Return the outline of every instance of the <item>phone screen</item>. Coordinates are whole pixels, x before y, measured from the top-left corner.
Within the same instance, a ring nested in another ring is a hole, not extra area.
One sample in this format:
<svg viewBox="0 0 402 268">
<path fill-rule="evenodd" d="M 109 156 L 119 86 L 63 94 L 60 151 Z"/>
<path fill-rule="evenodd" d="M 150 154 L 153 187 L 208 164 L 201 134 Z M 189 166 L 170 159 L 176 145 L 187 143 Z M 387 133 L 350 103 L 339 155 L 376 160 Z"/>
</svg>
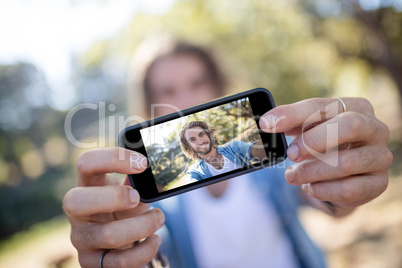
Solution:
<svg viewBox="0 0 402 268">
<path fill-rule="evenodd" d="M 239 169 L 264 161 L 267 157 L 249 99 L 246 97 L 182 117 L 139 130 L 141 135 L 158 192 L 163 192 Z"/>
</svg>

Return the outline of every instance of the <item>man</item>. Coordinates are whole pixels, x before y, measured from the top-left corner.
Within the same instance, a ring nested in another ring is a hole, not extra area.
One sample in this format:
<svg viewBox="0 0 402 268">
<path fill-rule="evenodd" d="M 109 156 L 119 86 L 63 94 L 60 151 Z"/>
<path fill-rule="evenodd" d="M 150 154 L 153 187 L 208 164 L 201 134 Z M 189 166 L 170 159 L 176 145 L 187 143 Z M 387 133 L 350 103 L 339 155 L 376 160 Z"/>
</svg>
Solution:
<svg viewBox="0 0 402 268">
<path fill-rule="evenodd" d="M 191 159 L 198 161 L 187 169 L 186 183 L 189 183 L 204 179 L 234 170 L 250 164 L 250 160 L 261 160 L 267 157 L 264 149 L 258 141 L 248 143 L 243 141 L 233 140 L 222 146 L 217 145 L 216 142 L 215 131 L 206 122 L 200 121 L 191 121 L 182 126 L 179 132 L 179 138 L 181 147 L 185 155 Z"/>
<path fill-rule="evenodd" d="M 202 188 L 162 201 L 157 208 L 150 209 L 148 205 L 139 202 L 138 192 L 130 186 L 128 180 L 120 181 L 108 173 L 136 174 L 144 171 L 145 167 L 137 165 L 145 157 L 133 151 L 115 148 L 99 148 L 84 152 L 77 160 L 78 186 L 67 193 L 64 199 L 63 206 L 71 224 L 71 239 L 79 254 L 80 264 L 84 267 L 142 267 L 154 257 L 162 241 L 161 252 L 168 257 L 172 267 L 241 267 L 299 267 L 320 268 L 325 266 L 322 255 L 304 231 L 298 219 L 297 208 L 301 205 L 310 205 L 336 217 L 347 215 L 356 207 L 375 199 L 386 189 L 388 182 L 388 169 L 392 162 L 392 154 L 387 147 L 389 132 L 388 127 L 376 118 L 371 103 L 363 98 L 343 98 L 342 102 L 332 98 L 314 98 L 276 107 L 262 117 L 259 124 L 266 133 L 282 132 L 296 137 L 289 146 L 288 158 L 297 164 L 286 161 L 288 168 L 268 168 Z M 184 109 L 221 96 L 225 85 L 220 70 L 209 54 L 199 47 L 189 44 L 159 42 L 164 50 L 150 55 L 148 62 L 142 62 L 135 71 L 136 90 L 132 89 L 129 107 L 135 108 L 137 114 L 142 111 L 150 113 L 149 107 L 154 103 L 160 104 L 155 111 L 156 117 L 172 112 L 171 105 Z M 340 138 L 331 140 L 330 147 L 339 149 L 339 154 L 325 154 L 327 158 L 336 157 L 339 161 L 338 166 L 333 167 L 313 157 L 306 146 L 322 153 L 327 149 L 327 126 L 334 123 L 338 124 Z M 301 127 L 316 111 L 323 115 L 307 131 Z M 145 43 L 138 49 L 138 59 L 144 59 L 152 45 Z M 165 224 L 167 232 L 160 233 L 163 239 L 154 233 Z M 329 104 L 336 104 L 333 110 L 325 109 Z M 119 158 L 120 152 L 124 152 L 124 159 Z M 269 121 L 269 126 L 262 124 Z"/>
</svg>

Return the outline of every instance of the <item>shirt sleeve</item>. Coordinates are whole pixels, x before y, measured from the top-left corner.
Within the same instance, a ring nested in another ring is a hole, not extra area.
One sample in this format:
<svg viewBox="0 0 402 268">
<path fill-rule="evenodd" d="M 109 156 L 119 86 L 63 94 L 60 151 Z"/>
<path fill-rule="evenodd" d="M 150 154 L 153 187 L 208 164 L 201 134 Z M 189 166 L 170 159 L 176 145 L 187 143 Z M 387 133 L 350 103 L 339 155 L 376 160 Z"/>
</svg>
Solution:
<svg viewBox="0 0 402 268">
<path fill-rule="evenodd" d="M 185 177 L 185 183 L 187 184 L 195 182 L 199 181 L 195 178 L 193 177 L 192 176 L 192 175 L 188 173 L 187 173 Z"/>
<path fill-rule="evenodd" d="M 257 141 L 250 143 L 242 141 L 233 141 L 237 145 L 235 145 L 238 152 L 242 155 L 248 159 L 250 159 L 252 158 L 251 151 L 252 153 L 252 148 L 255 143 L 257 143 Z"/>
<path fill-rule="evenodd" d="M 190 166 L 186 172 L 185 178 L 186 184 L 189 183 L 195 182 L 202 179 L 198 172 L 194 169 L 194 166 Z"/>
</svg>

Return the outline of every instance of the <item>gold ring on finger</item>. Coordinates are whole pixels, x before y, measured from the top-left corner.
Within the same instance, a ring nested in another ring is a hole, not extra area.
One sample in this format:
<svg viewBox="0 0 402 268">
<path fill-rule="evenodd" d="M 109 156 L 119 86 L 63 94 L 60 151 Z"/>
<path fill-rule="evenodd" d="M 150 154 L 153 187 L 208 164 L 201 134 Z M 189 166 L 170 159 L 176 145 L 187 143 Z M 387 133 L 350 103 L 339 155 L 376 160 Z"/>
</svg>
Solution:
<svg viewBox="0 0 402 268">
<path fill-rule="evenodd" d="M 338 97 L 333 97 L 336 99 L 340 102 L 343 108 L 343 113 L 347 111 L 346 105 L 344 101 L 340 98 Z"/>
</svg>

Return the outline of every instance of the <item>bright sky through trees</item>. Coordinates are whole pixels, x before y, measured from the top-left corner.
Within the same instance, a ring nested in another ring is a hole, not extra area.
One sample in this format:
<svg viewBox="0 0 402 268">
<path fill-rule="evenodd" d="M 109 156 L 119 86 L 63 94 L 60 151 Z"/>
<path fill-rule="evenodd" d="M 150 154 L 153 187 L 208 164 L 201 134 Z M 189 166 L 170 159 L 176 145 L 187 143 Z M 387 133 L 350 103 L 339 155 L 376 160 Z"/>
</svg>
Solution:
<svg viewBox="0 0 402 268">
<path fill-rule="evenodd" d="M 103 1 L 80 1 L 60 0 L 56 2 L 47 0 L 34 0 L 26 1 L 20 0 L 8 1 L 0 0 L 0 34 L 1 38 L 0 51 L 0 64 L 10 64 L 19 61 L 32 63 L 44 71 L 55 97 L 62 101 L 55 100 L 53 108 L 64 109 L 70 108 L 74 101 L 73 90 L 67 85 L 71 69 L 70 63 L 72 55 L 82 53 L 90 47 L 94 41 L 104 39 L 112 36 L 132 19 L 136 12 L 157 13 L 162 13 L 168 10 L 174 0 L 133 1 L 129 0 Z"/>
</svg>

